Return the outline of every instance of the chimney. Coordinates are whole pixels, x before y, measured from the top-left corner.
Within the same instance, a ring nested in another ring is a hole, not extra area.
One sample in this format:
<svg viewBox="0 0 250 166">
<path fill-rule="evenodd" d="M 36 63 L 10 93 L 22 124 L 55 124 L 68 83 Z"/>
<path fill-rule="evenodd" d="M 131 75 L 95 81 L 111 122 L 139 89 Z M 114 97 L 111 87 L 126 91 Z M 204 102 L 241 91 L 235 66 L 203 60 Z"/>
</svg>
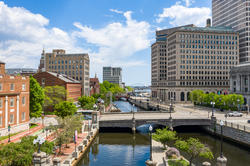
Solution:
<svg viewBox="0 0 250 166">
<path fill-rule="evenodd" d="M 5 63 L 1 61 L 0 62 L 0 75 L 4 75 L 5 73 Z"/>
<path fill-rule="evenodd" d="M 211 27 L 211 19 L 209 19 L 211 18 L 207 19 L 206 23 L 206 27 Z"/>
</svg>

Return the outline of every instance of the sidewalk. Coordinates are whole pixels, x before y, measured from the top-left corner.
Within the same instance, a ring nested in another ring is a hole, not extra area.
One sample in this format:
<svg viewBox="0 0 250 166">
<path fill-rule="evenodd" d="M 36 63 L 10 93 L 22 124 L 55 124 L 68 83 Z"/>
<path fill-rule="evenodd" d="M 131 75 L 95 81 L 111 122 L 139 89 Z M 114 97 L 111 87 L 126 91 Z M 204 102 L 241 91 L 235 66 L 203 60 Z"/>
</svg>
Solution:
<svg viewBox="0 0 250 166">
<path fill-rule="evenodd" d="M 24 131 L 18 134 L 11 137 L 10 136 L 10 141 L 12 142 L 16 142 L 20 141 L 22 137 L 34 134 L 36 132 L 42 129 L 43 125 L 42 127 L 42 124 L 37 124 L 39 125 L 31 129 L 27 130 Z M 0 142 L 0 143 L 4 143 L 4 144 L 8 143 L 8 138 L 5 139 L 1 141 Z"/>
</svg>

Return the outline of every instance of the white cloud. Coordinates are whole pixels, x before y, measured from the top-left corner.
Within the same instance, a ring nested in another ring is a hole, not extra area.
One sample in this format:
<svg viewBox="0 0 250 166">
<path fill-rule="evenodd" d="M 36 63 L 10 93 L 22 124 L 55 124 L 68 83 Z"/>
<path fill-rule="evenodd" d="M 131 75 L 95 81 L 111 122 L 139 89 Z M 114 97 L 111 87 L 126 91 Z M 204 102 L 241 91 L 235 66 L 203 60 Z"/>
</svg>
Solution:
<svg viewBox="0 0 250 166">
<path fill-rule="evenodd" d="M 145 65 L 145 61 L 138 58 L 134 55 L 137 52 L 149 48 L 150 44 L 149 36 L 150 34 L 150 26 L 147 22 L 134 20 L 131 16 L 132 12 L 124 12 L 113 9 L 110 11 L 122 14 L 126 21 L 119 21 L 108 24 L 102 28 L 98 29 L 91 28 L 78 23 L 73 23 L 78 29 L 70 33 L 56 27 L 49 28 L 49 19 L 39 14 L 35 14 L 21 7 L 10 7 L 0 0 L 0 60 L 6 62 L 7 67 L 29 67 L 36 68 L 38 67 L 43 47 L 45 48 L 45 51 L 50 52 L 56 48 L 61 48 L 71 53 L 80 52 L 85 52 L 89 53 L 91 61 L 91 68 L 90 70 L 92 75 L 97 72 L 98 75 L 101 76 L 103 65 L 107 65 L 127 67 L 136 66 L 141 66 Z"/>
<path fill-rule="evenodd" d="M 52 28 L 45 27 L 50 23 L 48 19 L 39 14 L 35 14 L 23 8 L 19 7 L 9 7 L 1 1 L 0 2 L 0 60 L 6 62 L 7 67 L 30 67 L 37 68 L 39 63 L 41 51 L 44 46 L 46 51 L 50 51 L 54 48 L 62 48 L 68 51 L 72 51 L 76 52 L 80 51 L 84 51 L 83 48 L 76 47 L 75 42 L 76 42 L 72 36 L 72 35 L 56 27 Z"/>
<path fill-rule="evenodd" d="M 122 14 L 125 12 L 115 9 L 110 9 L 110 11 L 115 13 Z"/>
<path fill-rule="evenodd" d="M 159 14 L 157 20 L 155 20 L 159 23 L 163 22 L 166 18 L 170 19 L 169 23 L 173 26 L 177 26 L 189 24 L 194 24 L 198 26 L 204 26 L 206 22 L 206 19 L 211 17 L 211 9 L 206 7 L 200 7 L 202 8 L 195 7 L 191 8 L 184 6 L 179 3 L 176 3 L 176 4 L 172 6 L 169 8 L 165 8 L 163 9 L 163 13 Z"/>
<path fill-rule="evenodd" d="M 181 0 L 184 1 L 187 7 L 188 7 L 194 3 L 196 1 L 192 0 Z"/>
<path fill-rule="evenodd" d="M 132 18 L 132 11 L 128 11 L 123 13 L 124 18 L 125 17 L 126 21 L 125 23 L 117 22 L 113 22 L 102 28 L 98 29 L 94 29 L 90 27 L 81 24 L 77 22 L 73 24 L 81 30 L 73 34 L 79 38 L 85 38 L 86 42 L 94 45 L 98 47 L 98 51 L 93 51 L 92 55 L 93 59 L 92 61 L 94 64 L 92 65 L 98 65 L 100 72 L 101 68 L 100 67 L 104 65 L 121 66 L 123 67 L 145 65 L 145 61 L 137 61 L 133 55 L 137 52 L 145 49 L 150 46 L 150 41 L 149 37 L 150 31 L 150 25 L 146 22 L 142 21 L 138 22 Z"/>
</svg>

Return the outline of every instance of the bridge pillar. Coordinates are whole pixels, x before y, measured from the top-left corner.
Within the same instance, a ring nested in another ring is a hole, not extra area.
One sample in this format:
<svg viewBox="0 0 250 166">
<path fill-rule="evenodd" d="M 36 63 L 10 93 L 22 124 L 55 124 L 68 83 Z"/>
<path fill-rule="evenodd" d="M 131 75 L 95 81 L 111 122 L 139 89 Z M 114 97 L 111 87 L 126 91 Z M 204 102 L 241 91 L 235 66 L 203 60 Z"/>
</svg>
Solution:
<svg viewBox="0 0 250 166">
<path fill-rule="evenodd" d="M 211 116 L 211 128 L 214 132 L 215 134 L 216 130 L 216 121 L 217 121 L 216 117 Z"/>
</svg>

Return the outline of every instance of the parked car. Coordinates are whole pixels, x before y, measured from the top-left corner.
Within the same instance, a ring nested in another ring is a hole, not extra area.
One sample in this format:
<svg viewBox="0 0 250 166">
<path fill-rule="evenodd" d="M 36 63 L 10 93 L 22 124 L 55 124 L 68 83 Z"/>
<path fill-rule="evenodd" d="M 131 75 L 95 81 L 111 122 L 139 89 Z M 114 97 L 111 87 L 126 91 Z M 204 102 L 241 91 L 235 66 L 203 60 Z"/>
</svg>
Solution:
<svg viewBox="0 0 250 166">
<path fill-rule="evenodd" d="M 246 121 L 249 123 L 250 123 L 250 120 Z"/>
<path fill-rule="evenodd" d="M 244 115 L 242 113 L 235 111 L 233 112 L 228 113 L 228 116 L 231 117 L 242 117 Z"/>
</svg>

